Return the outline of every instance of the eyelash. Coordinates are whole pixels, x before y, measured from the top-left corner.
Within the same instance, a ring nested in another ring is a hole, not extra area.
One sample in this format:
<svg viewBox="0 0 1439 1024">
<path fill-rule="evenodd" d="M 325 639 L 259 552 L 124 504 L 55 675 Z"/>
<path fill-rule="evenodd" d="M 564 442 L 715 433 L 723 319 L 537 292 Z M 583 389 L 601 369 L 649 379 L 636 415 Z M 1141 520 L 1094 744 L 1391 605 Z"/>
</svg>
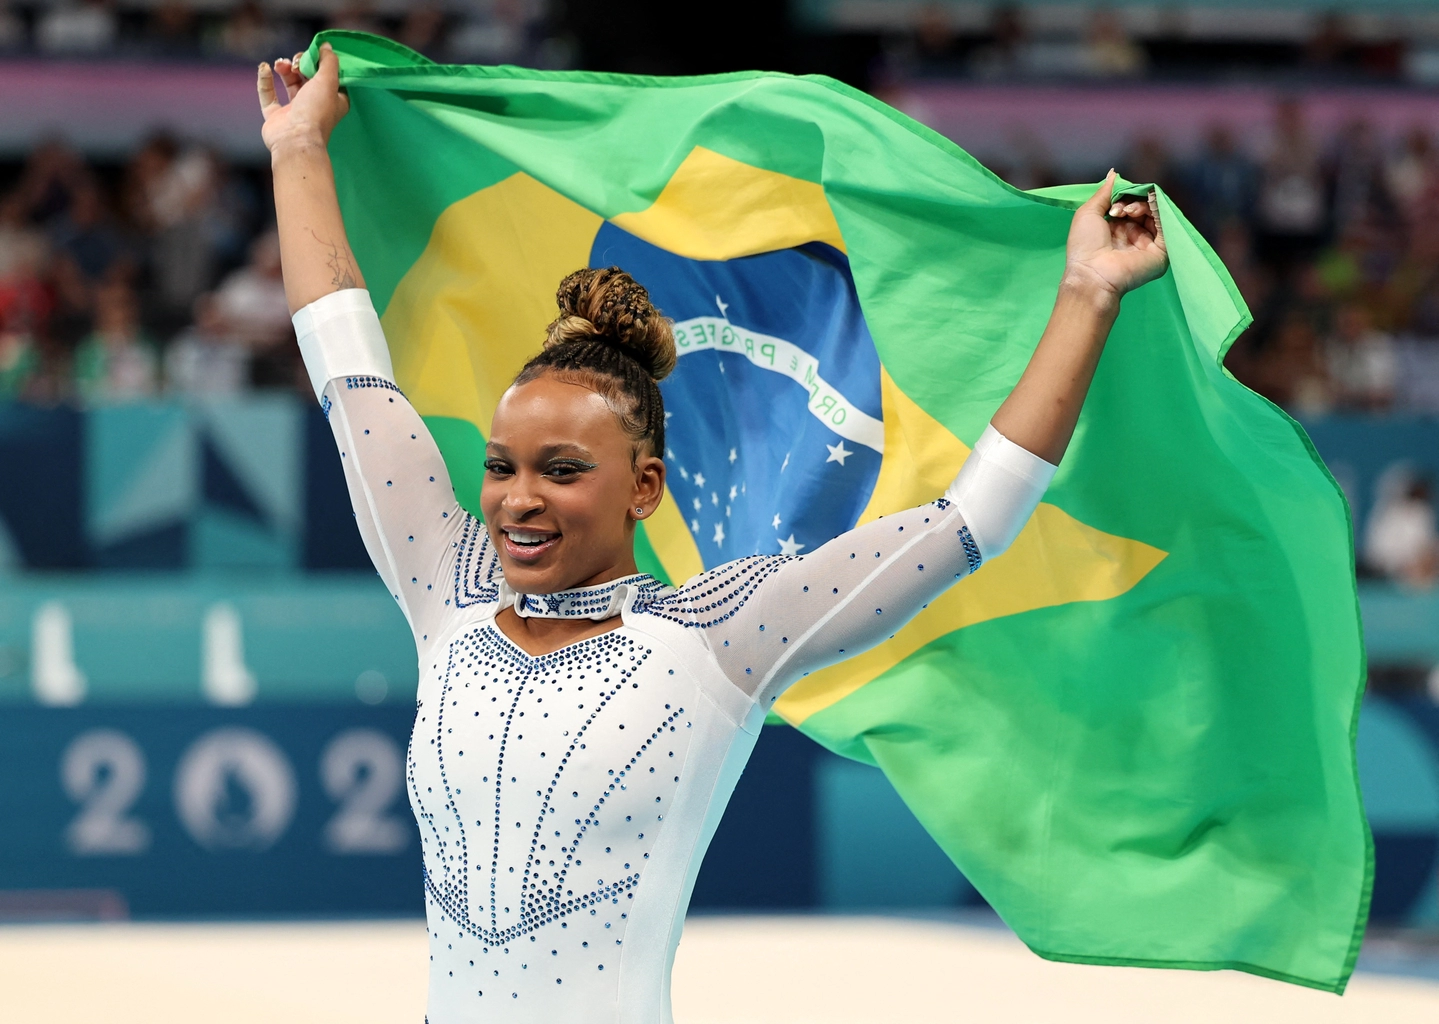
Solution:
<svg viewBox="0 0 1439 1024">
<path fill-rule="evenodd" d="M 572 479 L 584 472 L 594 469 L 597 465 L 577 460 L 563 460 L 549 463 L 544 474 L 560 481 Z M 483 463 L 484 470 L 499 476 L 513 475 L 513 469 L 508 462 L 495 458 L 486 458 Z"/>
</svg>

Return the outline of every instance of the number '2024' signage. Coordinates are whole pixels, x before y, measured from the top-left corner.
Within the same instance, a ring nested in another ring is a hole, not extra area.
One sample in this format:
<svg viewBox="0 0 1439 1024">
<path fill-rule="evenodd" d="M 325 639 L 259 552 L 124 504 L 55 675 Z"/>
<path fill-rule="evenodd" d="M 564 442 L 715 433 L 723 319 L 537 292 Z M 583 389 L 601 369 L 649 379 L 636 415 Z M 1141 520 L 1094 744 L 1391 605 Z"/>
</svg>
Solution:
<svg viewBox="0 0 1439 1024">
<path fill-rule="evenodd" d="M 157 705 L 68 709 L 15 708 L 0 711 L 0 812 L 8 827 L 0 832 L 0 890 L 107 889 L 119 894 L 135 915 L 290 913 L 419 913 L 422 909 L 418 838 L 406 800 L 404 754 L 413 712 L 407 707 L 294 706 L 276 705 L 230 710 Z"/>
</svg>

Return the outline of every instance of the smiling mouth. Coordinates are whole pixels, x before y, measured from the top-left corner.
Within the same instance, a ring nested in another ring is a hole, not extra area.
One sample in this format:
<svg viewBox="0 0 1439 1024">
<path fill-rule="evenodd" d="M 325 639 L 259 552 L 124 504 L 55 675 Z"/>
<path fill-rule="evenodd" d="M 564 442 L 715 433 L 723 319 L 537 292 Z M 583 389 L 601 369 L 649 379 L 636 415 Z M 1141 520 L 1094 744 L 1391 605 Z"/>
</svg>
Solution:
<svg viewBox="0 0 1439 1024">
<path fill-rule="evenodd" d="M 510 527 L 501 527 L 507 552 L 513 559 L 523 562 L 531 562 L 536 560 L 555 545 L 561 537 L 561 533 L 521 529 Z"/>
</svg>

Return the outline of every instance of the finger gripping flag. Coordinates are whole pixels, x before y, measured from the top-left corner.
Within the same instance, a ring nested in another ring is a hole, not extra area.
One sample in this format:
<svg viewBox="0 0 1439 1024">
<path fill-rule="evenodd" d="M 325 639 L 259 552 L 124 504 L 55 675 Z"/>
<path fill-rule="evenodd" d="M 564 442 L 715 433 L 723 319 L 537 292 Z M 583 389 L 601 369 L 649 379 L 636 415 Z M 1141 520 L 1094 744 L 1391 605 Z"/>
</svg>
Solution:
<svg viewBox="0 0 1439 1024">
<path fill-rule="evenodd" d="M 1367 909 L 1373 858 L 1355 776 L 1354 739 L 1363 662 L 1347 505 L 1297 423 L 1226 375 L 1221 358 L 1250 318 L 1231 280 L 1207 245 L 1160 192 L 1171 271 L 1125 298 L 1070 449 L 1044 502 L 1009 551 L 954 587 L 878 648 L 801 680 L 777 704 L 778 715 L 834 751 L 879 766 L 934 838 L 1025 942 L 1042 957 L 1090 963 L 1241 970 L 1341 993 L 1352 971 Z M 1093 186 L 1024 193 L 1007 186 L 946 140 L 873 99 L 825 78 L 752 73 L 676 79 L 436 65 L 384 39 L 330 31 L 352 107 L 330 142 L 347 230 L 386 329 L 398 381 L 442 446 L 460 501 L 478 515 L 483 438 L 499 396 L 543 340 L 559 279 L 579 267 L 621 265 L 674 321 L 679 366 L 666 381 L 668 493 L 636 537 L 640 568 L 678 584 L 702 569 L 753 553 L 803 554 L 855 525 L 939 496 L 1024 368 L 1054 304 L 1071 213 Z"/>
</svg>

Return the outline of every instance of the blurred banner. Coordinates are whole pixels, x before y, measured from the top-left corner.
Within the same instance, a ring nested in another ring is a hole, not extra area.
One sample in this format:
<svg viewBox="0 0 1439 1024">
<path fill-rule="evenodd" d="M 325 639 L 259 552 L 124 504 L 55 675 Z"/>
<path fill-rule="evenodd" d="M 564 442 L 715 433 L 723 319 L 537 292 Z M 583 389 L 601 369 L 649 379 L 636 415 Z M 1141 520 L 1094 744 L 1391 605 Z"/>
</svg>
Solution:
<svg viewBox="0 0 1439 1024">
<path fill-rule="evenodd" d="M 277 571 L 331 569 L 372 570 L 357 534 L 330 430 L 315 405 L 285 392 L 245 398 L 191 403 L 157 401 L 101 406 L 83 412 L 70 407 L 0 404 L 0 464 L 6 468 L 7 486 L 0 490 L 0 569 L 162 569 Z"/>
<path fill-rule="evenodd" d="M 254 90 L 255 73 L 252 64 L 202 64 L 190 62 L 167 62 L 162 66 L 134 61 L 66 60 L 0 60 L 0 94 L 6 97 L 6 116 L 0 120 L 0 155 L 22 154 L 47 139 L 63 138 L 93 157 L 112 157 L 130 153 L 138 138 L 161 129 L 207 146 L 232 159 L 261 162 L 266 156 L 259 132 L 261 120 Z"/>
<path fill-rule="evenodd" d="M 23 910 L 37 916 L 84 915 L 88 905 L 143 916 L 351 913 L 421 913 L 421 879 L 417 837 L 404 792 L 404 751 L 412 715 L 408 708 L 371 709 L 355 706 L 272 706 L 229 712 L 192 708 L 7 709 L 0 717 L 0 815 L 8 823 L 0 835 L 0 894 L 0 912 Z M 74 891 L 108 894 L 85 902 Z"/>
<path fill-rule="evenodd" d="M 408 706 L 367 707 L 357 704 L 265 704 L 246 709 L 121 705 L 73 709 L 5 708 L 0 717 L 0 920 L 273 915 L 421 915 L 423 907 L 417 835 L 405 792 L 404 754 L 413 713 Z M 979 897 L 919 825 L 878 770 L 833 756 L 788 727 L 770 726 L 766 730 L 717 834 L 695 888 L 694 909 L 942 908 L 976 904 Z M 1361 720 L 1358 755 L 1376 851 L 1373 923 L 1439 928 L 1439 709 L 1426 699 L 1369 699 Z"/>
</svg>

